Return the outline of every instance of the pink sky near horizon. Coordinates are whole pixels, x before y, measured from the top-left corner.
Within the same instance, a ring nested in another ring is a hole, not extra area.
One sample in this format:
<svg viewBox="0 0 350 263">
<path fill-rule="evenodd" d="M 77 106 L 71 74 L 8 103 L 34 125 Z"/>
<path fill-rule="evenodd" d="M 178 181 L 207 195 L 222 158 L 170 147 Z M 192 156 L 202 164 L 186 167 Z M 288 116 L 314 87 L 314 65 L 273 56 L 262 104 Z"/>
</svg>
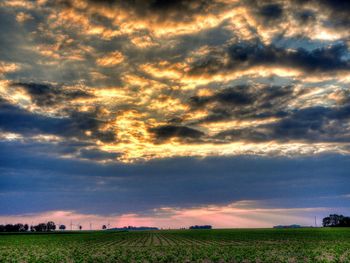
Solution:
<svg viewBox="0 0 350 263">
<path fill-rule="evenodd" d="M 0 216 L 0 224 L 13 223 L 19 223 L 36 224 L 41 222 L 54 221 L 56 225 L 65 224 L 68 230 L 72 221 L 73 229 L 78 229 L 78 225 L 82 226 L 84 230 L 89 230 L 91 225 L 91 229 L 101 229 L 104 224 L 111 227 L 138 226 L 151 226 L 161 228 L 187 228 L 192 225 L 202 225 L 207 224 L 211 225 L 215 228 L 266 228 L 281 224 L 285 225 L 290 224 L 298 224 L 308 226 L 314 226 L 314 217 L 317 216 L 317 226 L 321 225 L 321 216 L 325 216 L 332 212 L 332 208 L 323 207 L 307 208 L 263 208 L 241 207 L 236 203 L 225 205 L 214 205 L 202 207 L 182 208 L 166 207 L 155 209 L 150 214 L 139 214 L 133 213 L 118 215 L 109 215 L 85 214 L 74 211 L 50 211 L 42 213 L 38 213 L 8 216 Z"/>
</svg>

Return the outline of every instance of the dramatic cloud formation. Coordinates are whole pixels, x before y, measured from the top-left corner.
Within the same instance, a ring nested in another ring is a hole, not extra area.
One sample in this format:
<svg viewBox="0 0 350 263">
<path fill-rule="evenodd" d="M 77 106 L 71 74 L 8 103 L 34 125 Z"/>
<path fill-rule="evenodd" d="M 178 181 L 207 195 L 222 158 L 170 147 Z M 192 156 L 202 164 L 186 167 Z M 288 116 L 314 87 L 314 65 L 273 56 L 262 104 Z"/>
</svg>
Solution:
<svg viewBox="0 0 350 263">
<path fill-rule="evenodd" d="M 346 199 L 348 182 L 345 175 L 350 148 L 350 15 L 349 1 L 323 0 L 295 1 L 180 0 L 174 1 L 152 0 L 125 1 L 113 0 L 1 0 L 0 7 L 0 209 L 2 214 L 23 214 L 58 210 L 62 213 L 105 215 L 135 214 L 139 216 L 166 207 L 180 211 L 216 206 L 223 210 L 228 203 L 252 200 L 267 209 L 315 209 L 339 206 Z M 248 226 L 263 226 L 275 222 L 265 218 Z M 156 215 L 147 215 L 154 220 Z"/>
</svg>

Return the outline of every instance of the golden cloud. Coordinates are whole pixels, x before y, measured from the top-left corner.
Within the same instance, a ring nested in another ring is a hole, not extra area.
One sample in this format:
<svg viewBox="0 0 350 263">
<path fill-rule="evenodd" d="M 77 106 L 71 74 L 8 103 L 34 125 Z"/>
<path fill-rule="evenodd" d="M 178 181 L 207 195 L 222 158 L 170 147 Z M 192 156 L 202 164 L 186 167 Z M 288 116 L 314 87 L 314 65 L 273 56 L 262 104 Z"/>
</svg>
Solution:
<svg viewBox="0 0 350 263">
<path fill-rule="evenodd" d="M 125 60 L 125 59 L 124 55 L 120 52 L 119 51 L 115 51 L 110 53 L 109 53 L 97 59 L 96 62 L 97 65 L 103 67 L 112 67 L 121 63 Z"/>
</svg>

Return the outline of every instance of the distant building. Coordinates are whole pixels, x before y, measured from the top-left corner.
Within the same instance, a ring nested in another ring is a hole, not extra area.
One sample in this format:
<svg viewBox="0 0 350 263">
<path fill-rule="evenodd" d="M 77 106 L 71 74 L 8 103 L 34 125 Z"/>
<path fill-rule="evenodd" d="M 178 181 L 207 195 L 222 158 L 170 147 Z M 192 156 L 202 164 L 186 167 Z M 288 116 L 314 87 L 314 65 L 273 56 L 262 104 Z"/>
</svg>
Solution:
<svg viewBox="0 0 350 263">
<path fill-rule="evenodd" d="M 151 227 L 143 226 L 139 227 L 131 226 L 125 226 L 121 228 L 111 228 L 107 230 L 119 230 L 117 231 L 126 230 L 138 231 L 147 230 L 160 230 L 156 227 Z"/>
<path fill-rule="evenodd" d="M 291 225 L 281 225 L 273 226 L 273 228 L 279 228 L 277 229 L 284 228 L 302 228 L 302 226 L 301 225 L 293 224 Z"/>
<path fill-rule="evenodd" d="M 190 226 L 189 229 L 212 229 L 212 226 L 210 225 L 197 225 L 193 226 Z"/>
</svg>

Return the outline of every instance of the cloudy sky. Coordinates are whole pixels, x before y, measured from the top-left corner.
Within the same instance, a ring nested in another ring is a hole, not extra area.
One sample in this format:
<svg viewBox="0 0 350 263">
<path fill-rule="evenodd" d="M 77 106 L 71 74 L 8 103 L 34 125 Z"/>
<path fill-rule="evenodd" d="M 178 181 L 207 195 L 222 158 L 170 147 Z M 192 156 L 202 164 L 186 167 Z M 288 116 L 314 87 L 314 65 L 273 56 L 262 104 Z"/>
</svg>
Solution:
<svg viewBox="0 0 350 263">
<path fill-rule="evenodd" d="M 319 223 L 322 217 L 332 212 L 350 214 L 350 2 L 338 0 L 281 1 L 193 0 L 0 0 L 0 222 L 36 222 L 52 219 L 65 224 L 71 220 L 86 226 L 93 221 L 96 227 L 109 220 L 113 226 L 134 225 L 154 225 L 162 227 L 179 227 L 195 224 L 212 224 L 217 227 L 255 227 L 294 223 L 312 225 L 316 215 Z"/>
</svg>

